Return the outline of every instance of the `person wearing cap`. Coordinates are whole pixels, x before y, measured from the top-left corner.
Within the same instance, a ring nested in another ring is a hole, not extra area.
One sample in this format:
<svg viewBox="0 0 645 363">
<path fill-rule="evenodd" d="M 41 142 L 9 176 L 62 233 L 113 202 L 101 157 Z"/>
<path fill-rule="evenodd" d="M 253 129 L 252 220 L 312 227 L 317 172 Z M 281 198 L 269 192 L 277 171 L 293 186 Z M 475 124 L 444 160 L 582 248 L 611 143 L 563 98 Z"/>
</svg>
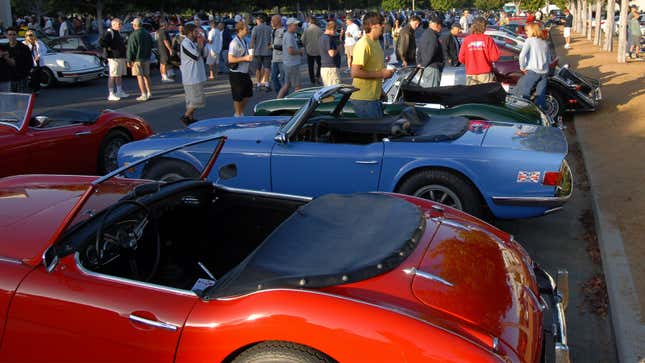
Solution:
<svg viewBox="0 0 645 363">
<path fill-rule="evenodd" d="M 631 5 L 631 11 L 628 16 L 629 22 L 628 21 L 629 33 L 629 46 L 630 44 L 629 52 L 630 58 L 635 59 L 640 59 L 640 40 L 642 35 L 639 20 L 641 15 L 639 14 L 637 5 Z"/>
<path fill-rule="evenodd" d="M 444 64 L 455 67 L 459 66 L 460 64 L 458 57 L 459 51 L 460 46 L 457 38 L 461 31 L 461 27 L 459 23 L 453 23 L 451 27 L 449 32 L 444 32 L 439 38 L 439 39 L 443 53 Z"/>
<path fill-rule="evenodd" d="M 285 71 L 285 81 L 282 88 L 278 94 L 277 98 L 284 98 L 291 88 L 298 91 L 301 87 L 300 76 L 300 70 L 301 58 L 305 51 L 297 45 L 296 32 L 300 21 L 295 18 L 289 18 L 287 21 L 287 31 L 283 37 L 283 63 Z"/>
<path fill-rule="evenodd" d="M 140 18 L 135 18 L 132 22 L 134 32 L 128 37 L 127 57 L 128 63 L 132 70 L 132 75 L 137 77 L 138 84 L 141 94 L 136 100 L 139 101 L 146 101 L 151 98 L 150 83 L 150 60 L 152 52 L 153 42 L 152 38 L 148 32 L 142 28 L 142 22 Z"/>
<path fill-rule="evenodd" d="M 351 68 L 353 61 L 353 48 L 357 42 L 361 37 L 361 31 L 357 24 L 355 24 L 350 14 L 348 14 L 346 19 L 346 23 L 347 27 L 344 33 L 345 37 L 344 47 L 347 60 L 348 71 L 349 69 L 351 72 Z"/>
<path fill-rule="evenodd" d="M 365 35 L 358 41 L 354 47 L 353 54 L 354 59 L 352 64 L 351 73 L 353 80 L 352 85 L 359 90 L 352 93 L 350 100 L 355 111 L 357 117 L 363 119 L 383 119 L 383 113 L 381 101 L 383 80 L 392 77 L 394 70 L 385 68 L 384 59 L 384 52 L 379 43 L 379 39 L 382 34 L 384 19 L 379 13 L 370 12 L 365 15 L 363 23 L 363 28 Z"/>
<path fill-rule="evenodd" d="M 432 17 L 429 22 L 429 28 L 423 31 L 418 43 L 416 58 L 418 67 L 423 69 L 422 77 L 420 82 L 423 87 L 439 87 L 441 79 L 441 74 L 443 67 L 443 54 L 438 36 L 441 30 L 441 20 L 437 17 Z"/>
<path fill-rule="evenodd" d="M 565 8 L 564 10 L 565 16 L 565 23 L 564 28 L 563 35 L 565 39 L 565 43 L 564 48 L 566 49 L 570 49 L 571 47 L 570 43 L 571 37 L 571 29 L 573 25 L 573 16 L 570 12 L 569 9 Z"/>
</svg>

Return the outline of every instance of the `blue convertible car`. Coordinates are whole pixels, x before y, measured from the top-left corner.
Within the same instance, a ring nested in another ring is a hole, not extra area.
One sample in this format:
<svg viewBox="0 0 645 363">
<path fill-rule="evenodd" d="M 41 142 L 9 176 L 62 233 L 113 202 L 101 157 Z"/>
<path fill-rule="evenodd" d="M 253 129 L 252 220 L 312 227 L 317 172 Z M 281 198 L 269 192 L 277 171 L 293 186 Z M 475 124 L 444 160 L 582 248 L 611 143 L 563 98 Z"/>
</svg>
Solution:
<svg viewBox="0 0 645 363">
<path fill-rule="evenodd" d="M 339 85 L 322 88 L 293 116 L 262 116 L 203 120 L 183 129 L 161 134 L 123 146 L 119 152 L 119 164 L 130 163 L 152 153 L 196 139 L 218 135 L 228 136 L 226 146 L 217 160 L 215 171 L 224 165 L 236 164 L 238 177 L 223 181 L 217 180 L 217 171 L 211 174 L 210 179 L 228 187 L 313 197 L 328 193 L 348 193 L 364 191 L 388 191 L 424 197 L 481 217 L 489 213 L 498 218 L 523 218 L 543 215 L 559 209 L 570 198 L 572 191 L 572 174 L 566 162 L 567 142 L 560 128 L 478 120 L 459 117 L 429 115 L 410 107 L 398 115 L 376 120 L 358 119 L 343 114 L 343 109 L 355 87 Z M 196 176 L 213 151 L 203 146 L 187 152 L 178 152 L 142 169 L 133 170 L 130 176 L 169 181 L 181 177 Z M 338 102 L 337 92 L 343 96 L 332 112 L 315 112 L 319 106 L 329 102 Z"/>
</svg>

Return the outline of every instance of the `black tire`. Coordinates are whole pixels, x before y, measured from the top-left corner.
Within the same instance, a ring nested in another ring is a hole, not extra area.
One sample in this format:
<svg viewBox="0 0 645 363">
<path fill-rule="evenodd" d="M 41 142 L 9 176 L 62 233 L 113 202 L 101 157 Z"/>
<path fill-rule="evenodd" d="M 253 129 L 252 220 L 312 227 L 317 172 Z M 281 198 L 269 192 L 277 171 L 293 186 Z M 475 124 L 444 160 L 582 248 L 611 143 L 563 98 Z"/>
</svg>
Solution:
<svg viewBox="0 0 645 363">
<path fill-rule="evenodd" d="M 114 170 L 118 167 L 117 160 L 118 149 L 123 145 L 133 140 L 126 132 L 119 130 L 111 130 L 102 141 L 100 146 L 98 160 L 98 172 L 101 174 L 105 174 Z"/>
<path fill-rule="evenodd" d="M 44 67 L 41 69 L 40 82 L 40 86 L 43 88 L 50 88 L 56 85 L 57 81 L 53 73 L 49 68 Z"/>
<path fill-rule="evenodd" d="M 429 169 L 416 172 L 409 177 L 398 187 L 397 192 L 404 194 L 411 195 L 431 200 L 442 203 L 457 209 L 460 209 L 478 218 L 485 218 L 484 210 L 480 196 L 474 186 L 456 174 L 442 170 Z"/>
<path fill-rule="evenodd" d="M 330 363 L 334 361 L 324 354 L 308 347 L 292 343 L 275 341 L 268 341 L 253 346 L 239 354 L 231 363 Z"/>
<path fill-rule="evenodd" d="M 545 101 L 545 108 L 544 112 L 548 115 L 554 120 L 557 120 L 558 116 L 563 116 L 564 112 L 564 107 L 565 107 L 563 98 L 559 92 L 552 89 L 549 86 L 547 89 Z"/>
<path fill-rule="evenodd" d="M 143 178 L 146 179 L 170 182 L 182 179 L 192 179 L 199 178 L 200 174 L 193 166 L 181 161 L 169 159 L 165 159 L 157 162 L 149 167 L 143 174 Z"/>
</svg>

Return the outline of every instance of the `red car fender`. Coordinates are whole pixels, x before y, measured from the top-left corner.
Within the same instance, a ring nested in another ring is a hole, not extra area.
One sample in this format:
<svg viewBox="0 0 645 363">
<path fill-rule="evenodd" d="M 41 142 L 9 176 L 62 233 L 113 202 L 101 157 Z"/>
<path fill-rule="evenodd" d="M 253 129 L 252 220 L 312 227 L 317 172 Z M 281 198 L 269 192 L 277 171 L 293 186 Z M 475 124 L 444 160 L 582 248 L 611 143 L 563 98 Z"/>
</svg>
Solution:
<svg viewBox="0 0 645 363">
<path fill-rule="evenodd" d="M 112 111 L 102 113 L 97 122 L 102 130 L 103 128 L 106 132 L 115 128 L 121 128 L 126 130 L 134 140 L 140 140 L 152 135 L 153 131 L 149 124 L 139 117 L 127 114 L 120 113 Z"/>
<path fill-rule="evenodd" d="M 493 352 L 449 331 L 391 309 L 339 296 L 312 290 L 277 289 L 256 292 L 236 298 L 220 299 L 198 303 L 190 314 L 183 331 L 176 357 L 176 363 L 203 361 L 219 362 L 232 357 L 249 346 L 265 341 L 274 340 L 291 342 L 310 347 L 324 353 L 339 362 L 503 362 L 504 360 Z"/>
</svg>

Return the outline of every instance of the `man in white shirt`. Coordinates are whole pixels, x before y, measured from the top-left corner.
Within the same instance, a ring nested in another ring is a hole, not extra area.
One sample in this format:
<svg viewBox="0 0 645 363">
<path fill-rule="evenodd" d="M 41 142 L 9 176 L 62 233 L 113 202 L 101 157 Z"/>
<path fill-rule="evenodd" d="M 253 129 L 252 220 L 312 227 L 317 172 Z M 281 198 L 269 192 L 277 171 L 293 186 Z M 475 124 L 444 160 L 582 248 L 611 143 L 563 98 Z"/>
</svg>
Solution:
<svg viewBox="0 0 645 363">
<path fill-rule="evenodd" d="M 469 31 L 469 26 L 472 22 L 471 18 L 470 20 L 470 15 L 468 10 L 464 10 L 463 14 L 459 21 L 459 22 L 464 33 L 468 33 Z"/>
<path fill-rule="evenodd" d="M 214 20 L 210 20 L 210 30 L 207 37 L 208 45 L 208 56 L 206 62 L 209 67 L 209 80 L 214 80 L 216 74 L 215 70 L 218 65 L 219 61 L 219 55 L 222 48 L 222 36 L 221 31 L 217 28 Z"/>
<path fill-rule="evenodd" d="M 345 48 L 345 52 L 347 59 L 348 71 L 351 71 L 351 67 L 353 56 L 353 47 L 360 38 L 362 33 L 358 25 L 354 23 L 353 19 L 348 15 L 346 22 L 347 27 L 345 33 L 345 42 L 344 44 Z"/>
<path fill-rule="evenodd" d="M 193 24 L 188 24 L 184 27 L 186 38 L 182 41 L 180 51 L 181 63 L 180 67 L 185 94 L 186 102 L 186 111 L 180 120 L 186 126 L 196 121 L 193 116 L 196 109 L 205 107 L 205 101 L 204 86 L 206 79 L 204 60 L 208 55 L 205 45 L 205 40 L 201 31 Z"/>
<path fill-rule="evenodd" d="M 65 17 L 60 17 L 60 24 L 59 33 L 59 37 L 64 37 L 69 35 L 70 34 L 69 23 Z"/>
</svg>

